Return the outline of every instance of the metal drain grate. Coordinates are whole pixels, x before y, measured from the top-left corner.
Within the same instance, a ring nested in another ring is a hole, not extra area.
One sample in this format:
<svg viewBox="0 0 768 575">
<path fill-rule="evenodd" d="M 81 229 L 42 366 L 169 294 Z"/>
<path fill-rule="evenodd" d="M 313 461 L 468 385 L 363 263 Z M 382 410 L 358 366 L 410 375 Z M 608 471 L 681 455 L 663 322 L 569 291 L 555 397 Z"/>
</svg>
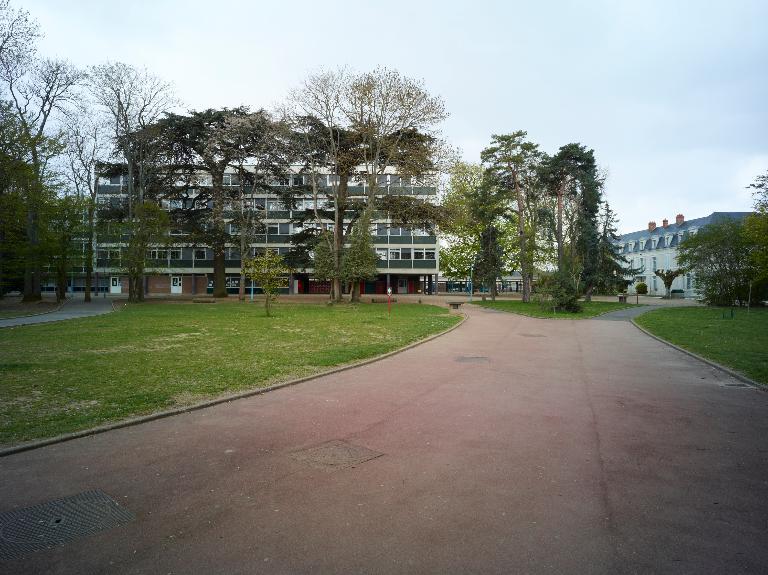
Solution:
<svg viewBox="0 0 768 575">
<path fill-rule="evenodd" d="M 486 356 L 458 356 L 455 361 L 462 363 L 484 363 L 489 362 L 489 358 Z"/>
<path fill-rule="evenodd" d="M 383 453 L 373 451 L 364 447 L 352 444 L 339 440 L 332 440 L 318 446 L 292 453 L 291 456 L 297 460 L 317 465 L 331 469 L 337 469 L 349 467 L 374 459 L 383 455 Z"/>
<path fill-rule="evenodd" d="M 0 514 L 0 560 L 14 559 L 114 527 L 127 523 L 135 518 L 131 512 L 121 507 L 111 498 L 100 490 L 92 490 L 68 497 L 26 508 L 7 512 Z"/>
</svg>

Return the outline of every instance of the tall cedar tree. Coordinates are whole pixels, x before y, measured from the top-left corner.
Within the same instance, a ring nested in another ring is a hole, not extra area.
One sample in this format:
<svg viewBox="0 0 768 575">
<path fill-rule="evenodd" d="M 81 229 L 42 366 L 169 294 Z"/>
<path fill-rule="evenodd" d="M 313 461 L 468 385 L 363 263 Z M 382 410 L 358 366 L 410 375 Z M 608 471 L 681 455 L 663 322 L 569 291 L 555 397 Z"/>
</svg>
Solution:
<svg viewBox="0 0 768 575">
<path fill-rule="evenodd" d="M 232 238 L 227 232 L 225 221 L 226 210 L 239 199 L 240 187 L 224 186 L 224 175 L 227 168 L 238 165 L 240 159 L 256 156 L 261 160 L 258 171 L 243 175 L 251 178 L 251 187 L 266 192 L 272 191 L 275 180 L 287 172 L 290 159 L 280 153 L 284 151 L 271 118 L 263 111 L 252 113 L 245 107 L 230 109 L 194 111 L 187 115 L 169 114 L 157 124 L 168 149 L 168 176 L 165 197 L 179 201 L 182 207 L 173 214 L 177 223 L 185 228 L 195 242 L 210 246 L 213 252 L 214 284 L 213 297 L 228 297 L 225 282 L 226 249 Z"/>
</svg>

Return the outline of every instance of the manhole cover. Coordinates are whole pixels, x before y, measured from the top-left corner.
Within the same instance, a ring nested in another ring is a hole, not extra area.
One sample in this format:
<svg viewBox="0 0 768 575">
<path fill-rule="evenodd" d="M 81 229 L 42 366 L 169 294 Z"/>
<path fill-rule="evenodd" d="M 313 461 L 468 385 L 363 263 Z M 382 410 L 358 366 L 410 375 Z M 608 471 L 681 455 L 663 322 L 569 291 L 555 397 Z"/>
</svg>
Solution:
<svg viewBox="0 0 768 575">
<path fill-rule="evenodd" d="M 134 515 L 129 511 L 121 507 L 112 499 L 100 490 L 94 490 L 30 507 L 0 514 L 0 559 L 14 559 L 107 529 L 121 525 L 134 519 Z"/>
<path fill-rule="evenodd" d="M 352 444 L 339 440 L 332 440 L 318 446 L 291 453 L 291 456 L 297 460 L 313 464 L 332 469 L 337 469 L 354 466 L 381 456 L 383 453 L 373 451 L 364 447 Z"/>
<path fill-rule="evenodd" d="M 489 361 L 488 356 L 458 356 L 456 359 L 457 362 L 464 363 L 485 363 Z"/>
</svg>

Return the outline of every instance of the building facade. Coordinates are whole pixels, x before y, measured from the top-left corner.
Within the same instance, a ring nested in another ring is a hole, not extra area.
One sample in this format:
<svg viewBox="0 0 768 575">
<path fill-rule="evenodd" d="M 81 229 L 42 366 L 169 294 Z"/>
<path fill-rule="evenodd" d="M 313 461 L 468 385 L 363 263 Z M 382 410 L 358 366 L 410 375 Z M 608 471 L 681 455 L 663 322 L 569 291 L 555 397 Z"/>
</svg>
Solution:
<svg viewBox="0 0 768 575">
<path fill-rule="evenodd" d="M 615 244 L 618 250 L 628 261 L 629 269 L 640 270 L 635 276 L 628 275 L 624 277 L 631 282 L 628 289 L 629 293 L 635 293 L 635 286 L 641 282 L 647 285 L 649 295 L 664 296 L 666 291 L 663 281 L 655 275 L 654 270 L 678 270 L 677 256 L 679 243 L 706 225 L 725 219 L 743 219 L 751 212 L 714 212 L 708 216 L 687 221 L 682 213 L 677 215 L 674 223 L 670 223 L 666 218 L 662 220 L 662 225 L 658 227 L 655 221 L 649 222 L 646 229 L 621 235 Z M 679 291 L 687 298 L 697 298 L 694 274 L 687 273 L 676 277 L 670 289 Z"/>
<path fill-rule="evenodd" d="M 371 231 L 373 243 L 378 259 L 378 278 L 360 283 L 361 294 L 385 294 L 390 287 L 394 294 L 434 293 L 437 289 L 439 245 L 435 231 L 394 226 L 386 219 L 373 220 Z M 150 250 L 146 257 L 145 295 L 200 295 L 213 292 L 213 252 L 208 246 L 189 243 L 182 230 L 172 230 L 169 245 Z M 297 223 L 307 211 L 315 208 L 311 193 L 294 201 L 295 209 L 287 209 L 279 198 L 280 187 L 306 187 L 308 175 L 289 174 L 275 182 L 275 193 L 247 193 L 244 200 L 251 209 L 260 210 L 265 232 L 254 237 L 248 246 L 250 256 L 264 249 L 271 249 L 286 255 L 291 248 L 292 235 L 301 231 L 307 223 Z M 94 289 L 115 295 L 128 294 L 128 280 L 121 270 L 121 246 L 101 240 L 97 236 L 96 247 Z M 226 229 L 232 236 L 232 243 L 227 242 L 226 261 L 226 286 L 229 294 L 238 294 L 240 287 L 241 257 L 238 231 L 232 222 L 235 206 L 225 206 Z M 408 195 L 431 202 L 436 196 L 436 189 L 393 174 L 378 176 L 377 195 Z M 330 292 L 330 282 L 314 279 L 311 267 L 292 270 L 285 293 L 294 294 L 323 294 Z M 127 196 L 123 176 L 99 179 L 98 198 L 99 203 L 118 203 Z M 369 189 L 364 180 L 349 188 L 349 195 L 368 196 Z M 225 186 L 238 186 L 236 173 L 227 173 L 224 180 Z M 72 291 L 82 291 L 84 283 L 80 277 L 72 277 Z M 324 229 L 332 229 L 333 224 L 329 220 L 309 224 Z M 259 287 L 246 279 L 245 292 L 260 292 Z M 172 201 L 163 201 L 163 208 L 170 210 L 178 206 Z M 332 176 L 321 176 L 321 184 L 327 186 Z"/>
</svg>

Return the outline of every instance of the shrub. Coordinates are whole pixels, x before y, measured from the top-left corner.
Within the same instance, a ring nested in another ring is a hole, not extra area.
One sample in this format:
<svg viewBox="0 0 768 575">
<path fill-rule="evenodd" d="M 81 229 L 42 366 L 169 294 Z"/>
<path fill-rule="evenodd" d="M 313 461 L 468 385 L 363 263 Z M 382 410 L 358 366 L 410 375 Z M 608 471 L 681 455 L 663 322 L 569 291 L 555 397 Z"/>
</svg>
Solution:
<svg viewBox="0 0 768 575">
<path fill-rule="evenodd" d="M 565 274 L 556 274 L 541 278 L 536 299 L 542 308 L 547 310 L 566 311 L 573 313 L 577 313 L 581 310 L 581 306 L 578 300 L 578 292 L 569 277 Z"/>
<path fill-rule="evenodd" d="M 647 284 L 643 282 L 639 282 L 635 287 L 635 290 L 637 294 L 644 295 L 648 293 L 648 289 Z"/>
</svg>

